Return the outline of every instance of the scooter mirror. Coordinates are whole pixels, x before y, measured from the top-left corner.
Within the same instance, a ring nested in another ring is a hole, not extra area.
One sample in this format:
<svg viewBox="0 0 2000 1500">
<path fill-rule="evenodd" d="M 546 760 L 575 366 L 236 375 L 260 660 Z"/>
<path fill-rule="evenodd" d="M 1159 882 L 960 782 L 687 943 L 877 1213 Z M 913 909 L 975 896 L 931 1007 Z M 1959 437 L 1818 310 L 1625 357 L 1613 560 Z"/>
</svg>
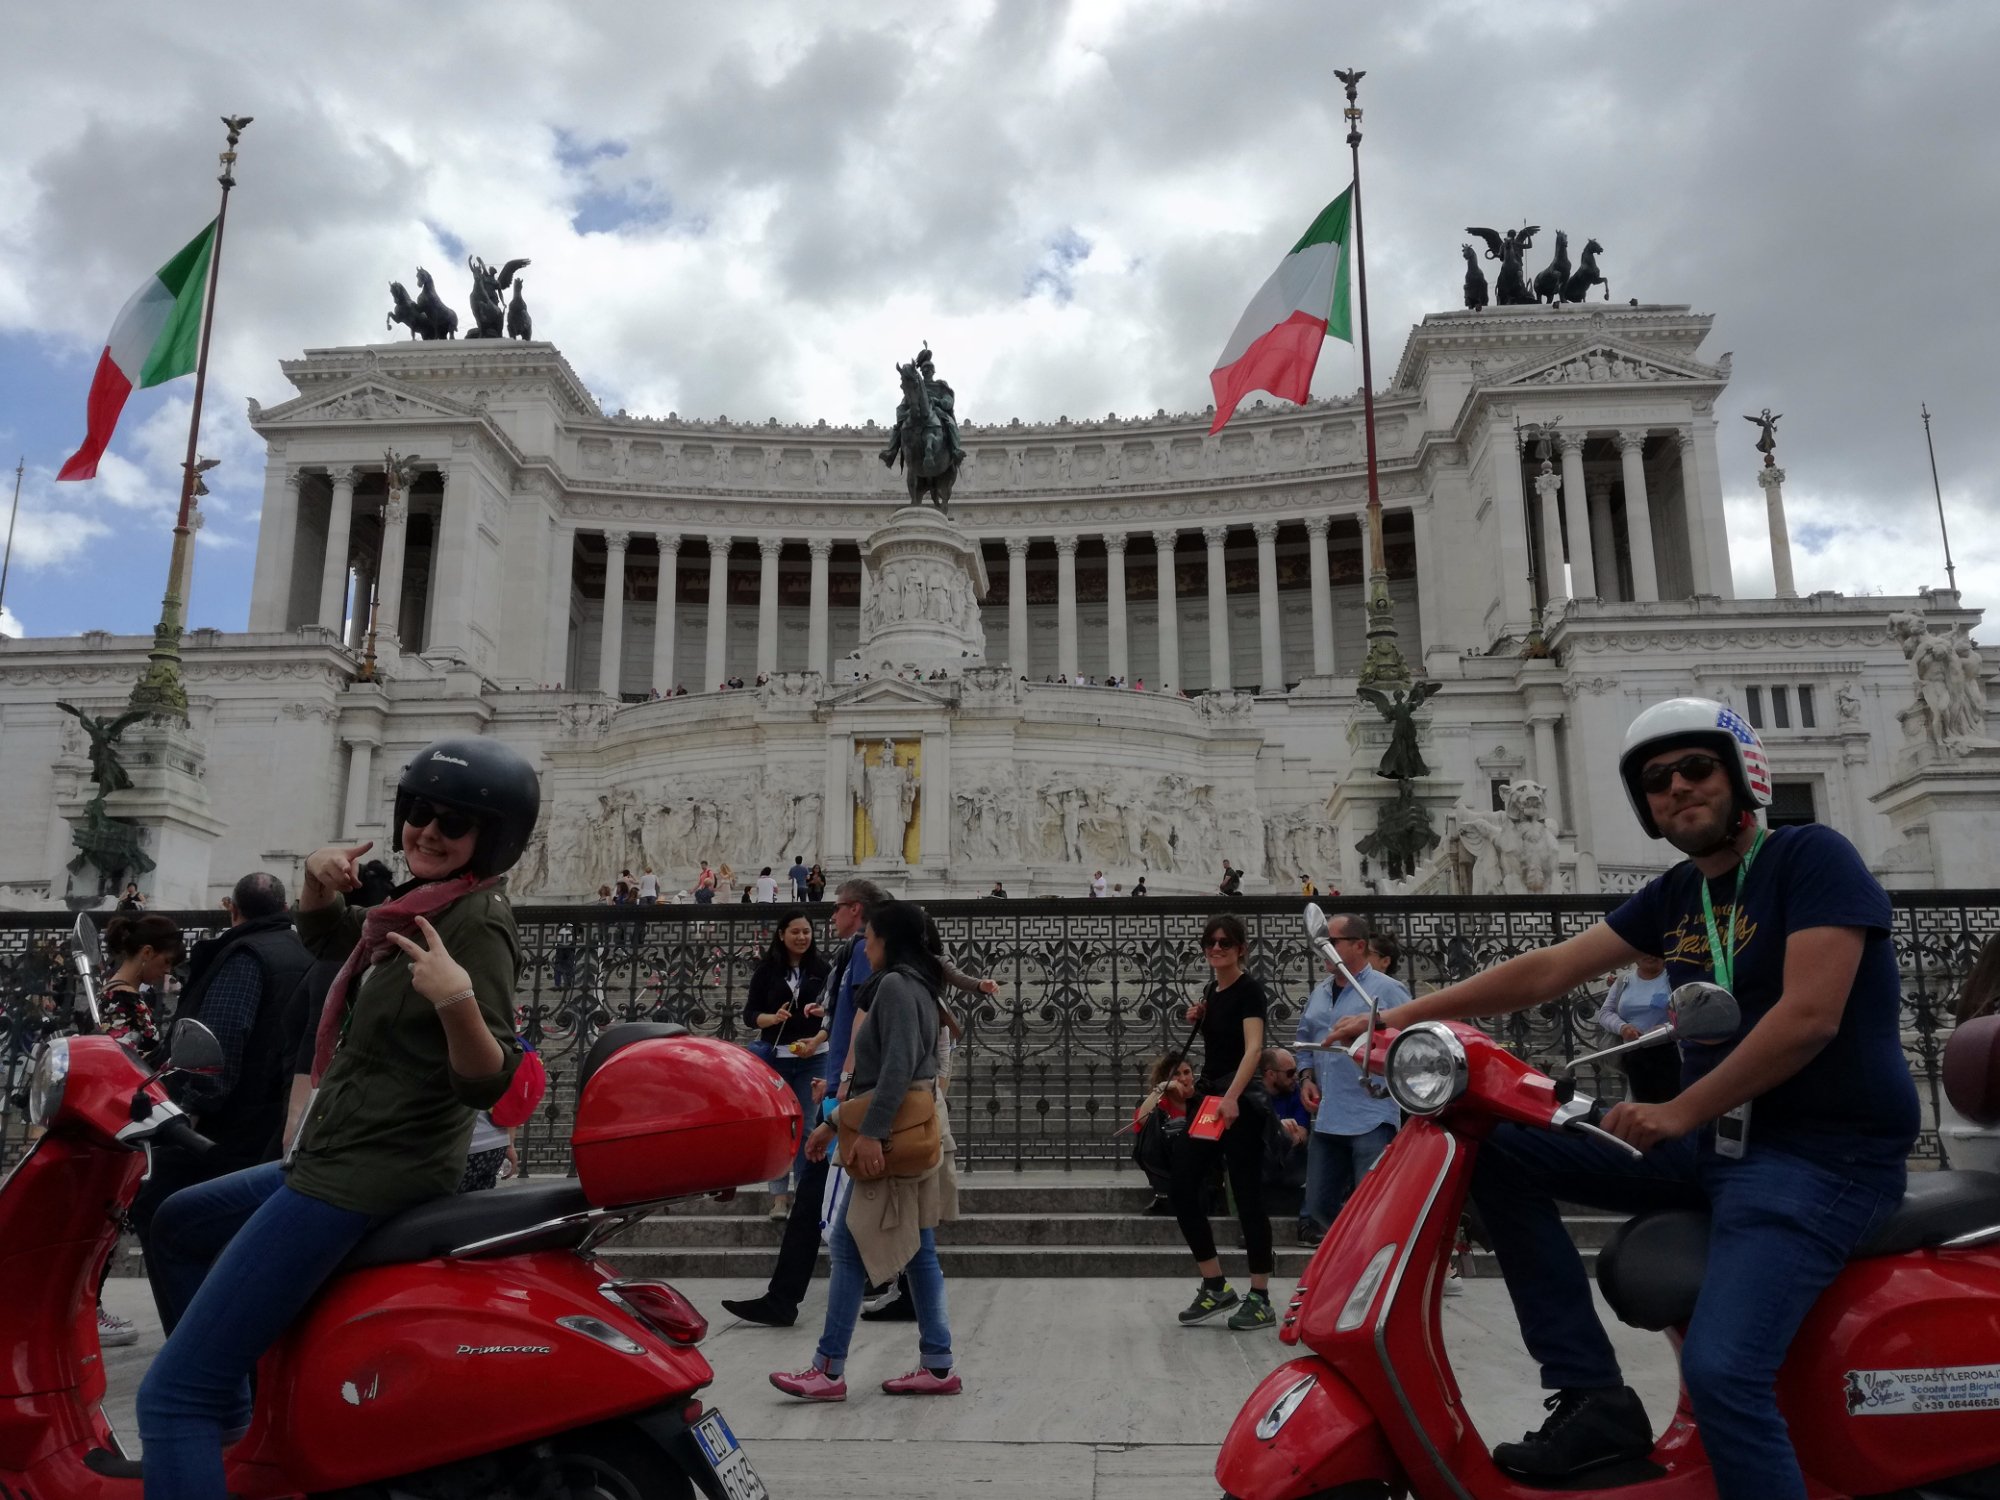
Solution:
<svg viewBox="0 0 2000 1500">
<path fill-rule="evenodd" d="M 74 1010 L 88 1018 L 89 1028 L 94 1031 L 99 1023 L 98 990 L 107 968 L 97 928 L 87 915 L 79 914 L 72 929 L 71 938 L 72 953 L 79 980 Z"/>
<path fill-rule="evenodd" d="M 1309 943 L 1323 959 L 1331 959 L 1334 952 L 1330 937 L 1330 929 L 1328 920 L 1322 909 L 1315 903 L 1309 903 L 1305 907 L 1304 920 Z"/>
<path fill-rule="evenodd" d="M 1741 1024 L 1740 1006 L 1730 991 L 1717 984 L 1705 981 L 1694 981 L 1675 987 L 1669 998 L 1667 1021 L 1677 1039 L 1696 1041 L 1715 1041 L 1734 1036 Z"/>
<path fill-rule="evenodd" d="M 214 1075 L 223 1072 L 225 1058 L 219 1042 L 213 1033 L 198 1020 L 187 1018 L 175 1022 L 172 1027 L 169 1057 L 169 1067 L 176 1072 L 206 1075 Z"/>
</svg>

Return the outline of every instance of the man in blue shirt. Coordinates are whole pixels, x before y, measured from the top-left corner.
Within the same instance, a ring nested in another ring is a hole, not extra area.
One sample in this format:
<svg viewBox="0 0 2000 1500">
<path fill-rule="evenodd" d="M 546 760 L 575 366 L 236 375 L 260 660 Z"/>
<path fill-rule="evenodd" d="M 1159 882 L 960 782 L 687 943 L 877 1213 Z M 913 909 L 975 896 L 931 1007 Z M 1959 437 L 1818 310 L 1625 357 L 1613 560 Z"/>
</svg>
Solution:
<svg viewBox="0 0 2000 1500">
<path fill-rule="evenodd" d="M 795 855 L 795 861 L 789 872 L 790 880 L 795 900 L 802 903 L 808 901 L 808 883 L 810 873 L 801 855 Z"/>
<path fill-rule="evenodd" d="M 1558 1200 L 1629 1212 L 1659 1207 L 1707 1208 L 1712 1224 L 1705 1275 L 1681 1354 L 1681 1371 L 1721 1500 L 1804 1500 L 1804 1482 L 1774 1390 L 1797 1328 L 1853 1250 L 1899 1203 L 1920 1115 L 1899 1036 L 1901 998 L 1888 898 L 1846 838 L 1817 824 L 1766 831 L 1756 814 L 1771 802 L 1769 765 L 1753 728 L 1713 700 L 1678 698 L 1645 710 L 1629 729 L 1618 769 L 1642 828 L 1689 856 L 1585 933 L 1398 1008 L 1386 1023 L 1498 1015 L 1557 999 L 1589 978 L 1653 953 L 1675 984 L 1712 978 L 1736 995 L 1743 1017 L 1735 1038 L 1683 1047 L 1683 1091 L 1668 1103 L 1620 1103 L 1605 1116 L 1603 1128 L 1644 1153 L 1642 1160 L 1585 1136 L 1500 1125 L 1482 1147 L 1473 1188 L 1531 1352 L 1539 1360 L 1553 1415 L 1541 1430 L 1493 1451 L 1494 1462 L 1517 1475 L 1552 1480 L 1651 1452 L 1651 1430 L 1591 1304 L 1588 1277 L 1558 1215 Z"/>
<path fill-rule="evenodd" d="M 872 975 L 861 934 L 869 915 L 889 898 L 874 882 L 855 878 L 836 888 L 832 922 L 835 937 L 845 943 L 835 954 L 825 992 L 835 996 L 825 1057 L 827 1074 L 813 1083 L 813 1101 L 816 1109 L 829 1094 L 837 1096 L 844 1081 L 841 1071 L 849 1051 L 855 1017 L 855 993 Z M 825 1159 L 809 1164 L 797 1187 L 787 1218 L 778 1261 L 763 1297 L 721 1302 L 734 1317 L 770 1326 L 792 1326 L 817 1264 L 827 1164 Z M 809 1132 L 816 1122 L 808 1119 L 802 1127 Z"/>
<path fill-rule="evenodd" d="M 1400 1121 L 1400 1111 L 1391 1099 L 1371 1097 L 1353 1060 L 1342 1052 L 1301 1052 L 1301 1089 L 1313 1118 L 1305 1196 L 1298 1228 L 1300 1244 L 1317 1245 L 1361 1179 L 1388 1146 Z M 1295 1039 L 1301 1044 L 1322 1043 L 1340 1018 L 1366 1017 L 1377 1000 L 1386 1010 L 1411 999 L 1404 985 L 1371 966 L 1369 956 L 1370 929 L 1364 918 L 1341 913 L 1328 920 L 1329 935 L 1340 958 L 1354 976 L 1359 992 L 1331 971 L 1312 992 L 1301 1015 Z"/>
</svg>

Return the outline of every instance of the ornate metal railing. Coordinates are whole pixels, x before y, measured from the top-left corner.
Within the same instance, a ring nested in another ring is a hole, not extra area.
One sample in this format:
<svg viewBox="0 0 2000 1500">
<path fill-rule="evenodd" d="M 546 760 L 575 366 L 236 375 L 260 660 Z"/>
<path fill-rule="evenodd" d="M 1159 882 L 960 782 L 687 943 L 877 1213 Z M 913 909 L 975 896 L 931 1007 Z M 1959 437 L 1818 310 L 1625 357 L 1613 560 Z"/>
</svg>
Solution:
<svg viewBox="0 0 2000 1500">
<path fill-rule="evenodd" d="M 1146 1064 L 1185 1035 L 1181 1011 L 1199 992 L 1207 970 L 1196 943 L 1209 900 L 954 901 L 930 906 L 958 965 L 1001 986 L 991 998 L 957 998 L 966 1033 L 953 1058 L 953 1115 L 963 1164 L 977 1169 L 1125 1164 L 1131 1139 L 1120 1131 L 1141 1092 Z M 740 1040 L 747 982 L 769 939 L 772 907 L 720 903 L 710 907 L 583 908 L 517 907 L 524 952 L 517 994 L 521 1032 L 541 1050 L 552 1080 L 548 1099 L 520 1138 L 524 1168 L 534 1174 L 566 1172 L 577 1064 L 604 1027 L 629 1018 L 671 1020 L 703 1034 Z M 1403 951 L 1401 977 L 1419 993 L 1586 929 L 1616 898 L 1357 900 L 1346 904 L 1396 933 Z M 1985 939 L 2000 928 L 2000 891 L 1898 894 L 1894 932 L 1904 983 L 1904 1042 L 1924 1106 L 1926 1128 L 1913 1156 L 1934 1163 L 1944 1158 L 1938 1133 L 1939 1058 L 1958 987 Z M 0 1073 L 12 1085 L 37 1037 L 67 1015 L 69 984 L 60 944 L 70 918 L 0 913 Z M 1287 1039 L 1320 969 L 1306 947 L 1295 898 L 1231 902 L 1252 931 L 1251 965 L 1272 993 L 1271 1034 Z M 1602 989 L 1591 987 L 1493 1023 L 1493 1035 L 1527 1058 L 1567 1059 L 1598 1045 L 1594 1017 Z M 18 1151 L 26 1131 L 10 1087 L 0 1110 L 0 1167 Z M 1622 1075 L 1585 1066 L 1581 1086 L 1605 1098 L 1622 1093 Z M 201 934 L 210 913 L 180 914 L 191 939 Z"/>
</svg>

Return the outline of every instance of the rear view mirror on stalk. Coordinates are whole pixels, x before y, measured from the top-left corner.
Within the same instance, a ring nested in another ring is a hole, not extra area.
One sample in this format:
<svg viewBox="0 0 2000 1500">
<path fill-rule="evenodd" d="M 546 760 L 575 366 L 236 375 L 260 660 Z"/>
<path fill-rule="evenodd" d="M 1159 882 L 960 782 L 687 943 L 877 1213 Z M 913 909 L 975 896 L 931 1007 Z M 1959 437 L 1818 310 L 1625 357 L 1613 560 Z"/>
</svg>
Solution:
<svg viewBox="0 0 2000 1500">
<path fill-rule="evenodd" d="M 99 991 L 107 969 L 97 928 L 87 915 L 79 913 L 71 932 L 72 961 L 79 981 L 74 1010 L 87 1018 L 89 1030 L 95 1033 L 101 1021 L 98 1001 Z"/>
<path fill-rule="evenodd" d="M 1669 998 L 1666 1022 L 1676 1039 L 1692 1041 L 1718 1041 L 1734 1035 L 1741 1025 L 1741 1008 L 1731 992 L 1720 985 L 1705 981 L 1694 981 L 1675 987 Z"/>
</svg>

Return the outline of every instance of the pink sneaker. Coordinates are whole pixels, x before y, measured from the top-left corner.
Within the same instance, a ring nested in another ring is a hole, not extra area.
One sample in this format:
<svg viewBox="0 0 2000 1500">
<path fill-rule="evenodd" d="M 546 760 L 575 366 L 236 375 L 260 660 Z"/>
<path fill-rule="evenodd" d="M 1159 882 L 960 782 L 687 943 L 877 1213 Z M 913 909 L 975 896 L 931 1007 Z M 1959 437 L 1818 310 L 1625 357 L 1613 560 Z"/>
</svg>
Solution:
<svg viewBox="0 0 2000 1500">
<path fill-rule="evenodd" d="M 796 1373 L 774 1372 L 769 1377 L 770 1383 L 780 1391 L 803 1400 L 819 1402 L 840 1402 L 846 1400 L 847 1388 L 844 1379 L 830 1376 L 816 1365 Z"/>
<path fill-rule="evenodd" d="M 885 1393 L 916 1395 L 956 1395 L 962 1392 L 962 1382 L 955 1369 L 940 1378 L 927 1369 L 920 1367 L 906 1375 L 884 1381 L 881 1386 Z"/>
</svg>

